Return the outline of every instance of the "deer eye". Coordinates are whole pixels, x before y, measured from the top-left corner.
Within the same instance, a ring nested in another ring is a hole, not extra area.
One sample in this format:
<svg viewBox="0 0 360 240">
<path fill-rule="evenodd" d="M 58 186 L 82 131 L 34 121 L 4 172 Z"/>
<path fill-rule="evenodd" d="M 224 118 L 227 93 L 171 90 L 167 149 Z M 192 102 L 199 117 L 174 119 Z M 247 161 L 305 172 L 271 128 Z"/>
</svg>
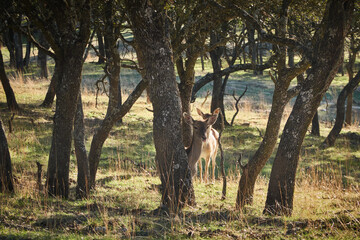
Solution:
<svg viewBox="0 0 360 240">
<path fill-rule="evenodd" d="M 196 131 L 198 128 L 197 126 L 193 126 L 193 127 Z"/>
</svg>

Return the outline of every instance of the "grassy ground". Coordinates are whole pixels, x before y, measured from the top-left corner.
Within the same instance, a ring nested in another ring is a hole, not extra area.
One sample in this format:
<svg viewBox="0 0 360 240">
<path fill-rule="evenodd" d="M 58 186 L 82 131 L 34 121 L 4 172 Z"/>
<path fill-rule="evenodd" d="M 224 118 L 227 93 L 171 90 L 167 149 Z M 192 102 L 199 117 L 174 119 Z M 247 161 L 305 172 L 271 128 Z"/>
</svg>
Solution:
<svg viewBox="0 0 360 240">
<path fill-rule="evenodd" d="M 262 214 L 267 192 L 267 186 L 273 157 L 269 160 L 256 184 L 254 204 L 246 207 L 241 211 L 235 211 L 235 200 L 240 171 L 237 162 L 239 154 L 243 153 L 243 161 L 247 161 L 257 149 L 261 140 L 260 132 L 264 133 L 273 86 L 267 76 L 255 77 L 248 72 L 233 75 L 229 83 L 229 93 L 236 92 L 239 96 L 247 84 L 249 90 L 241 102 L 241 109 L 234 126 L 226 129 L 223 136 L 223 145 L 225 153 L 225 166 L 228 177 L 227 197 L 225 201 L 220 200 L 222 183 L 218 178 L 213 184 L 200 183 L 197 179 L 194 184 L 197 204 L 195 208 L 187 207 L 179 217 L 157 216 L 152 213 L 159 205 L 160 195 L 156 187 L 159 183 L 154 162 L 155 151 L 152 140 L 152 114 L 144 109 L 152 107 L 146 101 L 145 96 L 141 97 L 130 112 L 124 119 L 124 123 L 115 126 L 104 146 L 97 178 L 97 188 L 88 200 L 76 201 L 74 196 L 77 172 L 74 152 L 71 157 L 71 195 L 69 200 L 49 198 L 36 188 L 36 161 L 42 163 L 46 169 L 51 139 L 53 109 L 42 109 L 38 107 L 44 98 L 49 81 L 36 78 L 32 73 L 21 77 L 11 78 L 11 83 L 23 111 L 14 117 L 11 134 L 7 124 L 12 115 L 7 111 L 4 93 L 0 92 L 0 113 L 6 129 L 16 182 L 16 194 L 10 195 L 0 194 L 0 239 L 117 239 L 122 238 L 181 239 L 192 237 L 198 239 L 322 239 L 357 239 L 360 234 L 360 145 L 343 138 L 338 139 L 335 147 L 324 150 L 317 148 L 331 128 L 329 111 L 322 111 L 321 137 L 307 136 L 304 142 L 298 170 L 294 203 L 293 217 L 270 217 Z M 84 70 L 83 97 L 85 116 L 87 150 L 89 147 L 94 131 L 105 115 L 107 103 L 107 96 L 101 93 L 96 106 L 94 82 L 101 77 L 101 67 L 87 61 Z M 129 70 L 122 73 L 124 98 L 140 78 Z M 192 107 L 201 107 L 205 111 L 209 110 L 210 98 L 202 105 L 207 90 L 205 87 Z M 333 89 L 327 94 L 334 97 L 348 79 L 339 76 L 336 80 Z M 229 122 L 234 113 L 233 101 L 230 96 L 226 98 L 227 116 Z M 359 118 L 356 117 L 353 126 L 343 131 L 359 132 Z M 132 163 L 141 163 L 145 164 L 145 169 L 139 169 Z M 285 114 L 283 124 L 291 111 L 289 106 Z M 198 67 L 197 76 L 206 74 Z M 359 93 L 355 94 L 355 101 L 359 100 Z M 327 100 L 333 104 L 333 98 Z"/>
</svg>

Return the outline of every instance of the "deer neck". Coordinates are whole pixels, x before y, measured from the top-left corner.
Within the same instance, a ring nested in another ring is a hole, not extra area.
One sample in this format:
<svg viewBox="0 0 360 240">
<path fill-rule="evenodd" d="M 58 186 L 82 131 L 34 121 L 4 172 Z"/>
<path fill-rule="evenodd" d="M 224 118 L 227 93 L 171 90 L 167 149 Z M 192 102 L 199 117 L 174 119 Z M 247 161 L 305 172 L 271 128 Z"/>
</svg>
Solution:
<svg viewBox="0 0 360 240">
<path fill-rule="evenodd" d="M 187 150 L 189 162 L 189 165 L 195 165 L 198 160 L 200 157 L 202 149 L 203 143 L 204 142 L 200 139 L 202 138 L 198 138 L 194 136 L 193 136 L 191 145 L 190 146 Z"/>
</svg>

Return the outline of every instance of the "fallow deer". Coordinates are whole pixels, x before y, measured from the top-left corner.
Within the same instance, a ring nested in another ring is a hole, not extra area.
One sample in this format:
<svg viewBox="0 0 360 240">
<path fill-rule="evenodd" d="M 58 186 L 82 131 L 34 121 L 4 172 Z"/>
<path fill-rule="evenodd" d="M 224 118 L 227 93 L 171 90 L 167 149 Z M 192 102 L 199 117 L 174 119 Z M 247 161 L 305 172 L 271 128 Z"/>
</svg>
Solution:
<svg viewBox="0 0 360 240">
<path fill-rule="evenodd" d="M 201 158 L 205 158 L 205 171 L 204 178 L 206 182 L 208 179 L 208 171 L 211 157 L 212 161 L 212 165 L 213 173 L 212 178 L 214 182 L 215 176 L 215 168 L 216 160 L 215 162 L 218 146 L 218 141 L 219 133 L 211 127 L 217 120 L 220 109 L 218 108 L 211 114 L 203 114 L 199 109 L 198 112 L 204 119 L 203 121 L 199 120 L 195 120 L 188 114 L 184 111 L 183 115 L 185 122 L 193 127 L 193 135 L 192 142 L 189 148 L 186 149 L 188 156 L 189 162 L 189 166 L 191 170 L 191 176 L 195 175 L 197 171 L 197 163 Z M 202 175 L 202 165 L 200 161 L 199 165 L 200 175 L 200 179 L 203 180 Z"/>
</svg>

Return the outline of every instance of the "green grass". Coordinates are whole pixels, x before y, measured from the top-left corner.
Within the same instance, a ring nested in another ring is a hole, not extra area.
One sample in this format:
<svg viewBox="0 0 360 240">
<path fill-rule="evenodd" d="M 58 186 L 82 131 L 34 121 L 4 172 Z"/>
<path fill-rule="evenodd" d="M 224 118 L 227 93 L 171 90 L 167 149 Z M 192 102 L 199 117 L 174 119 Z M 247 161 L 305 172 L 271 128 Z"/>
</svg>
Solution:
<svg viewBox="0 0 360 240">
<path fill-rule="evenodd" d="M 264 132 L 273 88 L 273 84 L 266 74 L 256 77 L 248 72 L 234 74 L 229 81 L 229 92 L 235 91 L 238 96 L 247 85 L 249 89 L 241 103 L 241 110 L 233 127 L 229 127 L 224 131 L 222 142 L 224 150 L 226 172 L 228 176 L 227 199 L 221 200 L 222 183 L 219 177 L 219 156 L 216 171 L 217 181 L 213 184 L 205 184 L 196 179 L 194 183 L 197 206 L 185 208 L 181 215 L 175 218 L 171 217 L 154 215 L 152 211 L 158 207 L 161 197 L 157 187 L 160 182 L 156 172 L 155 153 L 152 137 L 152 113 L 145 108 L 152 108 L 143 95 L 124 118 L 122 124 L 116 124 L 104 145 L 97 177 L 97 188 L 88 200 L 75 200 L 76 162 L 73 150 L 71 156 L 70 173 L 71 187 L 69 200 L 48 197 L 36 188 L 36 161 L 41 162 L 46 173 L 52 130 L 52 118 L 55 110 L 38 108 L 45 95 L 49 81 L 37 79 L 36 74 L 20 78 L 11 78 L 11 83 L 23 111 L 15 116 L 12 122 L 13 132 L 9 133 L 8 121 L 12 115 L 7 111 L 4 93 L 0 93 L 0 110 L 7 134 L 15 178 L 16 194 L 12 195 L 0 194 L 0 239 L 117 239 L 121 238 L 186 239 L 191 236 L 197 239 L 314 239 L 357 239 L 360 233 L 360 185 L 360 147 L 343 138 L 338 139 L 334 147 L 322 151 L 318 148 L 330 129 L 329 112 L 322 112 L 321 137 L 306 136 L 302 149 L 297 175 L 293 217 L 273 217 L 262 215 L 266 197 L 268 181 L 275 152 L 262 171 L 255 188 L 254 205 L 245 207 L 242 211 L 235 211 L 235 201 L 240 171 L 237 161 L 241 152 L 245 163 L 254 154 L 262 140 L 259 131 Z M 91 62 L 85 62 L 84 69 L 83 99 L 86 131 L 86 146 L 88 151 L 95 130 L 105 116 L 108 99 L 105 94 L 99 94 L 97 107 L 95 107 L 94 82 L 103 75 L 101 66 Z M 123 92 L 125 97 L 140 79 L 138 74 L 128 70 L 122 73 Z M 335 97 L 347 79 L 340 77 L 329 94 Z M 228 122 L 234 114 L 233 101 L 230 96 L 226 100 Z M 211 89 L 211 84 L 201 91 L 193 107 L 200 107 L 207 89 Z M 359 132 L 359 122 L 355 122 L 353 126 L 342 131 Z M 141 170 L 132 163 L 144 163 L 147 169 Z M 197 77 L 205 74 L 197 65 Z M 208 109 L 210 102 L 209 98 L 202 109 Z M 291 110 L 288 106 L 282 125 Z M 206 62 L 207 71 L 210 65 Z M 194 118 L 198 117 L 193 110 Z"/>
</svg>

